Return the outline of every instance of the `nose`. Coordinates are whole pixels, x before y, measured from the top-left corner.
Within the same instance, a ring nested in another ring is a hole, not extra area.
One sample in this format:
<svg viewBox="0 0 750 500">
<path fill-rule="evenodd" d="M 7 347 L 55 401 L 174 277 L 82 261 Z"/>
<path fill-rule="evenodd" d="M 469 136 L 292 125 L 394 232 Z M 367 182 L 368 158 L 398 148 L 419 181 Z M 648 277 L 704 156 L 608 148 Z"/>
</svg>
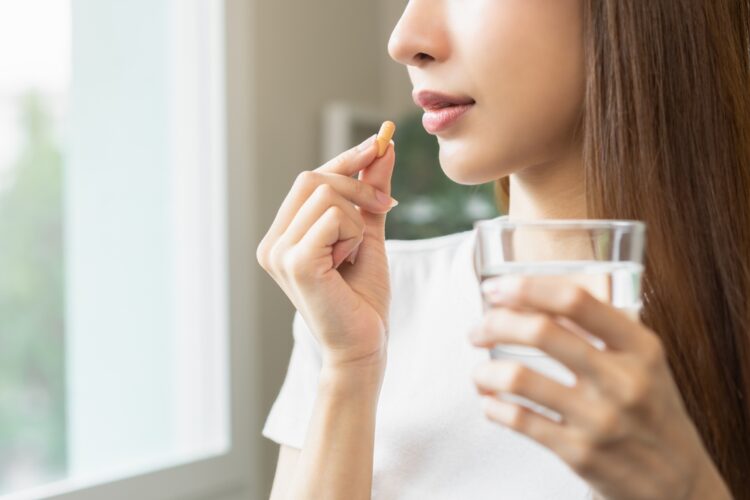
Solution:
<svg viewBox="0 0 750 500">
<path fill-rule="evenodd" d="M 449 42 L 443 19 L 443 0 L 410 0 L 396 26 L 391 34 L 388 44 L 388 53 L 392 59 L 404 65 L 421 67 L 433 61 L 445 60 L 449 54 Z"/>
</svg>

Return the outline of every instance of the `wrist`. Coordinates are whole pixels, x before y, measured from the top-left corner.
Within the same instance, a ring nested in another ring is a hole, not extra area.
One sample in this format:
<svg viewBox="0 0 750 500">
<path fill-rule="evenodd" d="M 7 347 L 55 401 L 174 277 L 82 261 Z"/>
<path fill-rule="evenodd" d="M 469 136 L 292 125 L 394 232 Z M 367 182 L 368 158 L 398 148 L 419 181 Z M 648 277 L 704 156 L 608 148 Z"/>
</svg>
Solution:
<svg viewBox="0 0 750 500">
<path fill-rule="evenodd" d="M 319 380 L 319 385 L 326 389 L 332 389 L 338 392 L 379 390 L 385 372 L 386 362 L 385 351 L 354 361 L 343 362 L 329 358 L 324 358 Z"/>
<path fill-rule="evenodd" d="M 349 353 L 345 354 L 330 350 L 324 350 L 322 358 L 322 368 L 331 374 L 344 374 L 348 376 L 363 377 L 382 376 L 385 369 L 387 353 L 386 347 L 384 346 L 376 351 L 365 354 L 353 355 Z"/>
</svg>

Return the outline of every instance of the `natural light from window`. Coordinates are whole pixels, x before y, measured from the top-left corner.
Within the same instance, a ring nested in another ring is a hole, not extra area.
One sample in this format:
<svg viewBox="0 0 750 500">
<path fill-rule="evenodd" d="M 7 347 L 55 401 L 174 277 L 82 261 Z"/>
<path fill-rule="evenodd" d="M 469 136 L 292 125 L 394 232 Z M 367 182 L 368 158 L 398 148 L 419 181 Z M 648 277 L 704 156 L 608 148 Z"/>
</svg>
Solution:
<svg viewBox="0 0 750 500">
<path fill-rule="evenodd" d="M 47 495 L 43 487 L 95 484 L 225 452 L 229 445 L 224 186 L 221 2 L 195 0 L 25 0 L 0 2 L 0 499 L 35 488 L 34 498 Z"/>
</svg>

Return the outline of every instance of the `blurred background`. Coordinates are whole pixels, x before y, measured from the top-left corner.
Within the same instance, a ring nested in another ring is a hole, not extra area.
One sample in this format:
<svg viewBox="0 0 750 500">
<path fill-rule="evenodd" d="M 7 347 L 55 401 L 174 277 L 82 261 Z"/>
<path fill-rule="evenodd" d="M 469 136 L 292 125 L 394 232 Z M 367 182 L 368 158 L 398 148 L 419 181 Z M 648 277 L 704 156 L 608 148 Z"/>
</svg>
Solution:
<svg viewBox="0 0 750 500">
<path fill-rule="evenodd" d="M 397 122 L 393 194 L 401 203 L 388 217 L 388 239 L 426 238 L 470 229 L 473 220 L 497 216 L 491 185 L 458 186 L 446 178 L 437 161 L 437 140 L 424 132 L 405 68 L 390 60 L 385 46 L 406 0 L 321 0 L 314 2 L 278 0 L 27 0 L 0 2 L 0 498 L 267 499 L 276 463 L 277 445 L 260 437 L 260 429 L 283 380 L 291 350 L 293 305 L 256 263 L 254 251 L 299 171 L 310 169 L 375 132 L 384 118 Z"/>
</svg>

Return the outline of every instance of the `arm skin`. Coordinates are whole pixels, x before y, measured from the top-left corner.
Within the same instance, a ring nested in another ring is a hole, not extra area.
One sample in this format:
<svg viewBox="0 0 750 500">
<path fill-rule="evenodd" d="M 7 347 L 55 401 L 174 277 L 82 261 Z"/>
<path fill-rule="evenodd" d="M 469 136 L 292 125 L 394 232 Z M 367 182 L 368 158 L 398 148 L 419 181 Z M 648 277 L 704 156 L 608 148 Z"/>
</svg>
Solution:
<svg viewBox="0 0 750 500">
<path fill-rule="evenodd" d="M 377 407 L 384 369 L 384 362 L 373 365 L 332 368 L 324 366 L 320 374 L 317 398 L 303 447 L 296 456 L 288 451 L 280 456 L 279 465 L 284 464 L 285 470 L 277 472 L 271 499 L 318 500 L 367 500 L 371 497 L 375 422 Z"/>
</svg>

